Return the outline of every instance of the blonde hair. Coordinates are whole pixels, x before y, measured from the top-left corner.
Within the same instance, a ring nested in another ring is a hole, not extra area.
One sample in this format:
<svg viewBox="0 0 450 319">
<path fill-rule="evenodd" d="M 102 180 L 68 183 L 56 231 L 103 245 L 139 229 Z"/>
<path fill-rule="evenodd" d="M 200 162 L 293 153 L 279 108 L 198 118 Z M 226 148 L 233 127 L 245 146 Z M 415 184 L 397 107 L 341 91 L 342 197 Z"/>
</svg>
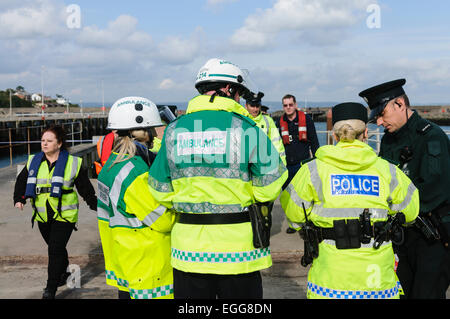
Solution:
<svg viewBox="0 0 450 319">
<path fill-rule="evenodd" d="M 349 120 L 344 120 L 336 122 L 333 127 L 333 131 L 337 138 L 341 141 L 346 141 L 351 142 L 356 139 L 363 140 L 363 134 L 366 129 L 366 125 L 363 121 L 355 119 Z"/>
<path fill-rule="evenodd" d="M 143 143 L 147 142 L 149 137 L 147 131 L 143 129 L 138 129 L 140 130 L 135 130 L 131 131 L 129 136 L 120 136 L 115 139 L 112 151 L 119 154 L 109 168 L 110 169 L 116 164 L 129 159 L 133 158 L 136 154 L 137 148 L 134 142 L 135 140 L 139 142 Z"/>
</svg>

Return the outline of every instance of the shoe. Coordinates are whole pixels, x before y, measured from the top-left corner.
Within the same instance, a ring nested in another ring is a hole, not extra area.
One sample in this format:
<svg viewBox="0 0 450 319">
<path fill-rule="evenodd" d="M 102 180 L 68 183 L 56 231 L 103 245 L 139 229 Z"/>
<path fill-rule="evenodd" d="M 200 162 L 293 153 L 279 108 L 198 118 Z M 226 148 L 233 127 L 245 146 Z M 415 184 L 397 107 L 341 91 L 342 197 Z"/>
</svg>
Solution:
<svg viewBox="0 0 450 319">
<path fill-rule="evenodd" d="M 290 228 L 290 227 L 286 229 L 286 233 L 291 234 L 297 233 L 296 232 L 296 230 L 292 228 Z"/>
<path fill-rule="evenodd" d="M 42 299 L 55 299 L 56 290 L 55 292 L 51 292 L 48 288 L 45 288 L 43 292 Z"/>
<path fill-rule="evenodd" d="M 71 274 L 70 272 L 66 272 L 62 274 L 60 280 L 58 284 L 58 288 L 59 287 L 63 286 L 67 284 L 67 280 Z"/>
</svg>

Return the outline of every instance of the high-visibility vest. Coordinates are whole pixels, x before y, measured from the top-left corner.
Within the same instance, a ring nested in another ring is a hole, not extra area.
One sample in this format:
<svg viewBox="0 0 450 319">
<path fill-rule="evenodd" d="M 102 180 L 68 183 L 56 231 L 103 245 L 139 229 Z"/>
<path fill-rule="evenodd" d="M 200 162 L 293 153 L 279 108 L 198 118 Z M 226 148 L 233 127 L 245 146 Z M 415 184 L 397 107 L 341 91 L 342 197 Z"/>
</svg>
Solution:
<svg viewBox="0 0 450 319">
<path fill-rule="evenodd" d="M 114 137 L 115 137 L 113 132 L 110 133 L 100 138 L 97 143 L 97 151 L 99 159 L 99 161 L 94 161 L 94 163 L 97 175 L 99 175 L 101 170 L 105 164 L 111 154 L 114 141 Z"/>
<path fill-rule="evenodd" d="M 154 200 L 148 189 L 148 166 L 140 156 L 134 156 L 133 158 L 117 163 L 108 170 L 102 170 L 98 178 L 98 223 L 105 263 L 106 280 L 107 284 L 129 292 L 132 299 L 162 299 L 173 298 L 173 270 L 170 264 L 170 232 L 175 218 L 174 214 Z M 118 154 L 112 153 L 106 165 L 111 166 Z"/>
<path fill-rule="evenodd" d="M 298 117 L 298 136 L 300 141 L 307 141 L 307 131 L 306 116 L 304 112 L 299 110 L 297 111 Z M 287 121 L 284 120 L 284 115 L 282 115 L 280 119 L 281 136 L 284 144 L 290 144 L 291 141 Z"/>
<path fill-rule="evenodd" d="M 50 189 L 52 185 L 52 179 L 55 168 L 54 166 L 50 172 L 47 161 L 42 161 L 39 167 L 36 179 L 36 191 L 36 198 L 31 200 L 36 210 L 35 215 L 35 220 L 42 222 L 47 222 L 48 218 L 47 213 L 47 208 L 46 203 L 48 202 L 55 213 L 54 218 L 58 221 L 76 223 L 78 219 L 78 211 L 79 205 L 77 193 L 73 189 L 75 181 L 79 173 L 82 163 L 82 159 L 71 155 L 69 155 L 64 171 L 62 187 L 63 192 L 61 200 L 61 211 L 58 211 L 59 198 L 50 196 Z M 28 171 L 30 171 L 30 166 L 35 154 L 28 157 L 27 166 Z"/>
<path fill-rule="evenodd" d="M 241 212 L 256 201 L 263 202 L 272 201 L 276 199 L 287 176 L 287 171 L 277 151 L 265 133 L 255 127 L 255 122 L 248 118 L 250 113 L 232 99 L 216 96 L 211 103 L 211 96 L 201 95 L 189 101 L 187 114 L 170 123 L 166 128 L 160 151 L 150 169 L 149 183 L 151 192 L 158 201 L 182 214 L 220 214 L 224 215 Z M 250 222 L 217 225 L 189 224 L 176 222 L 172 231 L 172 267 L 185 272 L 220 274 L 240 274 L 252 272 L 270 267 L 272 263 L 270 248 L 254 248 L 253 243 L 253 234 Z M 267 153 L 263 163 L 262 154 Z M 201 123 L 201 132 L 196 123 Z M 252 136 L 255 140 L 247 142 Z"/>
<path fill-rule="evenodd" d="M 255 121 L 256 125 L 264 131 L 272 142 L 275 147 L 279 153 L 282 160 L 286 166 L 286 155 L 284 146 L 277 127 L 276 127 L 275 123 L 272 118 L 268 115 L 260 113 L 257 117 L 250 116 L 251 119 Z"/>
<path fill-rule="evenodd" d="M 358 219 L 365 208 L 369 210 L 371 223 L 387 221 L 388 216 L 401 211 L 405 215 L 407 224 L 415 219 L 419 210 L 419 199 L 418 192 L 411 180 L 396 166 L 378 157 L 369 145 L 356 140 L 352 142 L 339 142 L 336 146 L 330 145 L 320 147 L 316 153 L 317 159 L 307 162 L 302 166 L 286 189 L 281 194 L 280 201 L 291 227 L 301 229 L 306 220 L 305 215 L 318 227 L 329 228 L 334 227 L 334 221 L 343 220 Z M 319 245 L 319 255 L 313 262 L 308 274 L 307 298 L 350 298 L 355 299 L 364 298 L 398 298 L 401 291 L 395 272 L 395 260 L 391 241 L 384 242 L 378 250 L 373 248 L 374 239 L 368 244 L 361 243 L 361 248 L 347 249 L 338 249 L 334 240 L 325 238 Z"/>
</svg>

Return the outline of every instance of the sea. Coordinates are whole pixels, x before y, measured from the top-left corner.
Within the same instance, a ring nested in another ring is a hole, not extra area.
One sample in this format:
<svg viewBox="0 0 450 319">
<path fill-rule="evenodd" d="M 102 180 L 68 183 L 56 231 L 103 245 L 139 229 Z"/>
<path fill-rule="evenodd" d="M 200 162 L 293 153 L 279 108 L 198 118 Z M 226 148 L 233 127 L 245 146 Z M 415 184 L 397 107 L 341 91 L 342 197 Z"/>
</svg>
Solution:
<svg viewBox="0 0 450 319">
<path fill-rule="evenodd" d="M 326 122 L 316 122 L 315 125 L 320 145 L 326 145 L 327 136 L 326 131 Z M 334 102 L 313 102 L 307 103 L 298 101 L 298 103 L 300 108 L 330 107 L 339 103 Z M 268 113 L 271 113 L 277 111 L 282 110 L 282 106 L 281 102 L 264 102 L 263 104 L 269 107 Z M 28 155 L 23 153 L 14 153 L 12 160 L 14 165 L 26 161 Z M 178 110 L 186 110 L 188 102 L 157 102 L 157 104 L 170 105 L 176 105 Z M 380 136 L 384 129 L 378 127 L 374 124 L 369 124 L 369 132 L 377 132 Z M 6 167 L 10 165 L 10 158 L 8 156 L 0 159 L 0 168 Z M 369 137 L 369 145 L 377 150 L 376 136 Z M 83 107 L 101 107 L 102 103 L 91 102 L 93 103 L 83 103 Z M 440 126 L 443 130 L 450 134 L 450 126 Z M 104 103 L 107 107 L 112 105 L 112 103 Z M 39 143 L 38 141 L 34 147 L 35 149 Z"/>
</svg>

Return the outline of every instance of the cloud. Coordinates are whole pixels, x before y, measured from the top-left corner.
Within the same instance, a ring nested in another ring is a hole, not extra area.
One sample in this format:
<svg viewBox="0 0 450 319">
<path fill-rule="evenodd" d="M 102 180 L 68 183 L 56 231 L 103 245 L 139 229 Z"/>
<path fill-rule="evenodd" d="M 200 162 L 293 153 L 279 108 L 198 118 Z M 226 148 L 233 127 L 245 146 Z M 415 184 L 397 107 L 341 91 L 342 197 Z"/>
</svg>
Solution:
<svg viewBox="0 0 450 319">
<path fill-rule="evenodd" d="M 164 79 L 159 85 L 159 89 L 166 90 L 172 89 L 175 85 L 175 82 L 171 79 Z"/>
<path fill-rule="evenodd" d="M 61 3 L 57 3 L 50 0 L 40 0 L 36 1 L 25 1 L 26 6 L 17 7 L 13 6 L 11 2 L 2 3 L 2 10 L 0 14 L 0 31 L 1 29 L 0 38 L 7 39 L 29 39 L 37 37 L 48 37 L 60 35 L 66 32 L 65 24 L 67 15 L 64 7 Z"/>
<path fill-rule="evenodd" d="M 101 29 L 94 25 L 84 27 L 76 39 L 78 43 L 83 46 L 93 47 L 114 48 L 114 47 L 123 48 L 127 47 L 134 50 L 138 48 L 142 49 L 147 48 L 152 44 L 152 38 L 148 33 L 142 32 L 137 30 L 138 20 L 134 17 L 127 15 L 121 15 L 113 21 L 109 22 L 107 27 L 105 29 Z"/>
<path fill-rule="evenodd" d="M 158 55 L 159 59 L 167 63 L 175 65 L 184 64 L 191 62 L 198 56 L 201 54 L 202 43 L 204 43 L 205 39 L 205 35 L 202 28 L 198 27 L 194 31 L 188 38 L 184 38 L 180 36 L 169 36 L 165 38 L 162 42 L 157 45 Z"/>
<path fill-rule="evenodd" d="M 369 4 L 375 2 L 372 0 L 343 0 L 339 1 L 327 0 L 318 0 L 314 1 L 302 0 L 277 0 L 272 7 L 264 10 L 258 9 L 257 12 L 247 17 L 242 27 L 235 31 L 230 40 L 233 45 L 237 47 L 251 49 L 259 49 L 273 44 L 280 33 L 287 32 L 292 32 L 309 42 L 316 45 L 326 43 L 329 41 L 336 41 L 336 34 L 337 30 L 343 30 L 356 24 L 364 15 Z M 315 40 L 319 37 L 319 41 Z"/>
</svg>

